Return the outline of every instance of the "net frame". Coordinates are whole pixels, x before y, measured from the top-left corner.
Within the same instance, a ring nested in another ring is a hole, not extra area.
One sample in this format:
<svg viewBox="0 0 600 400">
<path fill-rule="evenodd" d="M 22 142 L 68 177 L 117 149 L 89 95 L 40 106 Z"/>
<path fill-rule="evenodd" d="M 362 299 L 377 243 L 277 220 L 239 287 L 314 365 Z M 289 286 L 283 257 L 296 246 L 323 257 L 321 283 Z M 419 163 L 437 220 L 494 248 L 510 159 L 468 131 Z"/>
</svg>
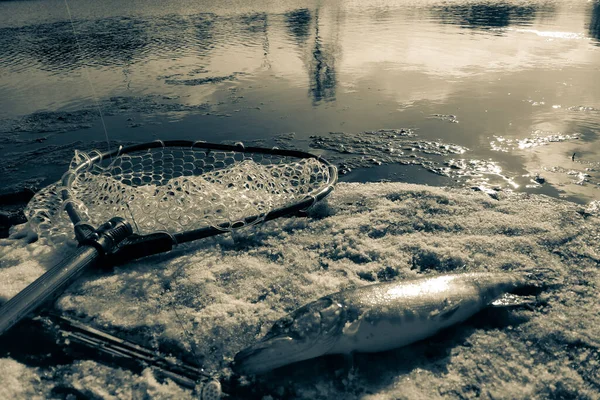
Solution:
<svg viewBox="0 0 600 400">
<path fill-rule="evenodd" d="M 299 200 L 281 207 L 271 209 L 267 212 L 247 216 L 234 224 L 223 223 L 179 232 L 169 232 L 161 230 L 152 233 L 142 234 L 134 233 L 124 240 L 115 252 L 120 254 L 122 259 L 129 259 L 170 250 L 174 245 L 220 234 L 248 225 L 252 225 L 305 210 L 331 193 L 338 179 L 337 168 L 326 160 L 316 155 L 304 151 L 246 146 L 240 143 L 234 145 L 211 143 L 200 141 L 178 140 L 161 141 L 160 140 L 120 148 L 102 153 L 97 151 L 88 156 L 84 157 L 84 161 L 74 166 L 62 176 L 60 194 L 63 201 L 63 207 L 75 229 L 75 236 L 80 243 L 97 228 L 89 224 L 78 206 L 78 201 L 71 189 L 77 175 L 91 168 L 96 164 L 113 160 L 125 154 L 131 154 L 163 148 L 192 150 L 203 152 L 207 155 L 211 152 L 229 152 L 253 158 L 257 156 L 271 156 L 297 160 L 304 159 L 315 159 L 325 167 L 329 175 L 321 187 Z"/>
</svg>

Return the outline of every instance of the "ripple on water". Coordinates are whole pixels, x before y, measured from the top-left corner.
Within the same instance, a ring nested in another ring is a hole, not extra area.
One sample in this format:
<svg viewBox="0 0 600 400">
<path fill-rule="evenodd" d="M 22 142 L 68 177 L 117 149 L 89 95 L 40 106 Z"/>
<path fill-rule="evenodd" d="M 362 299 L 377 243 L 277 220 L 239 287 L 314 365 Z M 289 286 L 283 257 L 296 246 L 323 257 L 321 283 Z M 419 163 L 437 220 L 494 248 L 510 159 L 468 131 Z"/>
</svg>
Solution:
<svg viewBox="0 0 600 400">
<path fill-rule="evenodd" d="M 20 140 L 19 135 L 23 133 L 31 133 L 36 134 L 58 132 L 66 132 L 89 128 L 99 119 L 97 108 L 93 106 L 71 111 L 40 111 L 19 118 L 5 119 L 0 119 L 0 143 L 15 144 Z M 211 107 L 208 103 L 194 104 L 180 104 L 167 97 L 153 95 L 155 96 L 133 97 L 115 96 L 99 103 L 104 116 L 129 115 L 137 113 L 149 115 L 172 113 L 194 113 L 211 111 Z"/>
<path fill-rule="evenodd" d="M 184 79 L 180 78 L 176 79 L 170 78 L 165 79 L 165 84 L 175 85 L 179 85 L 194 86 L 213 83 L 220 83 L 226 81 L 230 81 L 236 79 L 236 77 L 242 73 L 237 72 L 232 74 L 224 76 L 210 76 Z"/>
<path fill-rule="evenodd" d="M 118 17 L 90 20 L 75 20 L 72 27 L 70 22 L 58 22 L 29 26 L 4 28 L 0 29 L 0 66 L 13 73 L 33 66 L 44 71 L 71 71 L 84 65 L 95 67 L 118 66 L 128 65 L 141 60 L 162 59 L 171 59 L 175 57 L 212 55 L 225 52 L 228 47 L 242 44 L 246 46 L 262 46 L 267 26 L 265 13 L 238 16 L 219 16 L 212 14 L 198 14 L 189 16 L 169 15 L 148 19 L 133 17 Z"/>
</svg>

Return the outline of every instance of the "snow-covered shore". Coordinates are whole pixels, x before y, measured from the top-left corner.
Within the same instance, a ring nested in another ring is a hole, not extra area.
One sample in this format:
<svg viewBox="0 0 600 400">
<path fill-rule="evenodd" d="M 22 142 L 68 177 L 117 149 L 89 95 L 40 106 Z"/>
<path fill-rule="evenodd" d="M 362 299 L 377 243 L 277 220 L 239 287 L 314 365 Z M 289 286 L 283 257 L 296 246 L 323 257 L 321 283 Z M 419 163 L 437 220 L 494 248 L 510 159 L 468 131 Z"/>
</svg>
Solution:
<svg viewBox="0 0 600 400">
<path fill-rule="evenodd" d="M 308 217 L 287 218 L 179 247 L 169 254 L 150 257 L 80 279 L 58 301 L 56 307 L 64 313 L 86 319 L 90 324 L 136 340 L 147 347 L 169 348 L 175 357 L 185 353 L 198 357 L 208 370 L 227 380 L 231 372 L 228 366 L 234 355 L 266 332 L 272 322 L 295 308 L 331 292 L 385 280 L 410 278 L 423 274 L 470 271 L 528 271 L 548 285 L 534 308 L 486 311 L 458 326 L 420 343 L 384 353 L 356 355 L 352 371 L 342 357 L 332 356 L 298 363 L 248 381 L 248 398 L 267 395 L 273 398 L 323 399 L 328 398 L 406 399 L 457 398 L 600 398 L 600 312 L 598 308 L 600 278 L 599 217 L 575 204 L 543 196 L 501 193 L 496 200 L 481 192 L 395 183 L 371 184 L 339 184 L 330 199 L 309 211 Z M 35 367 L 8 356 L 0 359 L 0 398 L 23 399 L 51 397 L 54 386 L 70 387 L 97 398 L 185 398 L 193 395 L 173 383 L 160 384 L 148 373 L 140 375 L 90 361 L 47 367 Z M 71 250 L 12 239 L 0 239 L 0 297 L 10 298 Z"/>
</svg>

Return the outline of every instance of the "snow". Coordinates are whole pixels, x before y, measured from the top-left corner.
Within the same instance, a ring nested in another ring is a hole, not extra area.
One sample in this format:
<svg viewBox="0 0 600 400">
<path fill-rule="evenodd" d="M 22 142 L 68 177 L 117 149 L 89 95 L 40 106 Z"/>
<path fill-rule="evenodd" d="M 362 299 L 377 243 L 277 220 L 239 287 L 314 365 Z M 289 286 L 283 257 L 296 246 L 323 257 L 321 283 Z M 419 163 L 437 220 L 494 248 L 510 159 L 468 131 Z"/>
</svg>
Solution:
<svg viewBox="0 0 600 400">
<path fill-rule="evenodd" d="M 580 205 L 543 196 L 500 192 L 496 200 L 482 192 L 395 183 L 339 184 L 328 200 L 310 210 L 307 217 L 281 218 L 262 225 L 177 247 L 172 253 L 149 257 L 106 271 L 94 272 L 79 280 L 57 301 L 56 308 L 65 314 L 84 319 L 86 323 L 178 357 L 185 355 L 194 357 L 224 381 L 231 377 L 229 364 L 237 352 L 265 334 L 275 320 L 303 304 L 333 292 L 378 281 L 414 277 L 421 274 L 472 271 L 524 271 L 546 286 L 534 308 L 487 310 L 456 327 L 414 345 L 382 353 L 355 355 L 351 363 L 339 355 L 304 361 L 245 381 L 246 386 L 234 398 L 373 399 L 498 398 L 600 398 L 600 313 L 597 308 L 600 282 L 599 215 L 585 211 Z M 56 366 L 36 366 L 9 356 L 0 360 L 0 398 L 46 398 L 67 387 L 101 398 L 192 398 L 192 392 L 171 382 L 159 383 L 148 370 L 140 375 L 87 360 Z M 0 297 L 8 299 L 73 249 L 67 246 L 57 249 L 43 243 L 12 238 L 0 240 Z"/>
</svg>

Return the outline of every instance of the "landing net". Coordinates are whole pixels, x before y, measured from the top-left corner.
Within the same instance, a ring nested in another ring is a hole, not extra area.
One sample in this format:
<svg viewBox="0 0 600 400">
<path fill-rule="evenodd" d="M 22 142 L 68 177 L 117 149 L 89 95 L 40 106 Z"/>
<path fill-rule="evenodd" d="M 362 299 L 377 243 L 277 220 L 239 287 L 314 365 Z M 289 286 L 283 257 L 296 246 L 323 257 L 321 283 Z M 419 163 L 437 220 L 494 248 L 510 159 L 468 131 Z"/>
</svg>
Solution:
<svg viewBox="0 0 600 400">
<path fill-rule="evenodd" d="M 73 222 L 65 210 L 67 203 L 73 205 L 82 222 L 96 227 L 116 216 L 129 220 L 136 234 L 143 235 L 159 231 L 172 233 L 194 230 L 209 226 L 227 230 L 247 225 L 247 216 L 257 216 L 251 223 L 258 223 L 272 210 L 284 207 L 316 194 L 326 186 L 334 184 L 335 178 L 330 166 L 317 158 L 304 158 L 240 151 L 222 151 L 191 147 L 158 147 L 122 154 L 107 160 L 97 151 L 87 153 L 76 151 L 69 170 L 61 180 L 37 193 L 24 210 L 31 227 L 38 236 L 53 241 L 73 236 Z"/>
</svg>

